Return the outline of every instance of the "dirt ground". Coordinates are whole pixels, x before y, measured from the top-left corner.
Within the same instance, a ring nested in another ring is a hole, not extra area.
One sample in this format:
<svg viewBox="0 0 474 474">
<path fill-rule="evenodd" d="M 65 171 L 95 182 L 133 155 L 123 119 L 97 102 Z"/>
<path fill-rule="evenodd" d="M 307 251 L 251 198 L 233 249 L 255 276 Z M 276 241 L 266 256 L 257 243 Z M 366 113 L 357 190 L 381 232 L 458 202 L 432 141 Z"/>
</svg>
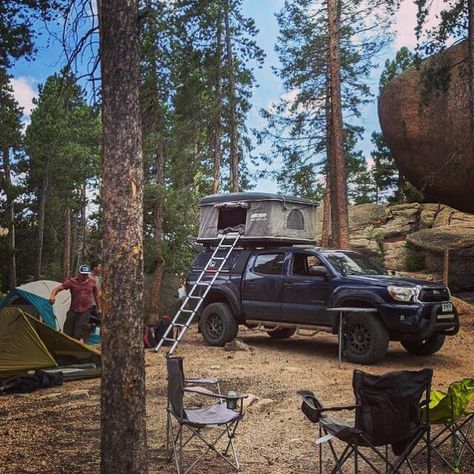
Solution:
<svg viewBox="0 0 474 474">
<path fill-rule="evenodd" d="M 212 348 L 205 345 L 196 330 L 191 329 L 177 352 L 185 358 L 186 376 L 215 376 L 222 380 L 224 390 L 234 389 L 257 397 L 247 409 L 244 419 L 239 428 L 236 444 L 239 452 L 243 472 L 259 474 L 285 474 L 317 472 L 317 461 L 314 441 L 317 435 L 316 427 L 306 420 L 300 409 L 300 401 L 295 391 L 302 388 L 312 389 L 324 403 L 331 405 L 352 403 L 353 397 L 351 385 L 352 371 L 358 366 L 345 362 L 340 370 L 337 365 L 337 342 L 335 336 L 322 333 L 312 338 L 299 336 L 283 341 L 272 340 L 264 333 L 241 329 L 239 337 L 253 349 L 249 352 L 227 352 L 220 348 Z M 61 387 L 21 396 L 4 396 L 0 398 L 0 473 L 14 474 L 19 473 L 99 473 L 100 420 L 99 403 L 100 379 L 68 383 Z M 474 362 L 474 315 L 462 315 L 462 329 L 456 337 L 449 338 L 440 353 L 429 357 L 415 357 L 408 355 L 398 343 L 391 343 L 389 353 L 380 364 L 361 369 L 377 374 L 399 369 L 417 369 L 431 366 L 434 370 L 434 388 L 445 389 L 450 382 L 473 374 Z M 146 352 L 148 397 L 147 403 L 150 473 L 174 473 L 172 464 L 167 463 L 165 448 L 165 355 Z M 210 454 L 194 472 L 220 474 L 232 471 Z M 474 472 L 474 458 L 466 456 L 461 473 Z M 450 472 L 434 460 L 434 473 Z M 192 445 L 186 459 L 191 459 L 197 452 Z M 416 472 L 427 472 L 421 462 L 416 467 Z M 327 459 L 322 472 L 331 472 Z M 359 472 L 369 472 L 362 468 Z"/>
</svg>

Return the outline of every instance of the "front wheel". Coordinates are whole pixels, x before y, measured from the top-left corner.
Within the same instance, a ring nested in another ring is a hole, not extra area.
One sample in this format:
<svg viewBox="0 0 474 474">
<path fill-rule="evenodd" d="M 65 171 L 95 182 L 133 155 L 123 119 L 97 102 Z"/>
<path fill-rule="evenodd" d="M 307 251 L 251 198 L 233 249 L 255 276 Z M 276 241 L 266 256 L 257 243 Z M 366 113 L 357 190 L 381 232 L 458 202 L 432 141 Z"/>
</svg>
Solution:
<svg viewBox="0 0 474 474">
<path fill-rule="evenodd" d="M 228 342 L 232 341 L 237 336 L 238 330 L 238 324 L 234 317 L 230 308 L 226 303 L 211 303 L 203 311 L 200 318 L 200 327 L 202 335 L 207 344 L 211 346 L 223 346 Z"/>
<path fill-rule="evenodd" d="M 387 330 L 381 321 L 376 315 L 366 313 L 362 314 L 354 313 L 349 313 L 344 321 L 343 333 L 344 341 L 344 353 L 347 359 L 351 362 L 359 364 L 372 364 L 377 362 L 384 357 L 388 349 L 389 339 L 389 335 Z"/>
<path fill-rule="evenodd" d="M 417 341 L 403 340 L 401 342 L 402 346 L 412 355 L 424 356 L 433 354 L 439 351 L 442 347 L 445 341 L 445 334 L 435 333 L 429 337 L 429 338 Z"/>
</svg>

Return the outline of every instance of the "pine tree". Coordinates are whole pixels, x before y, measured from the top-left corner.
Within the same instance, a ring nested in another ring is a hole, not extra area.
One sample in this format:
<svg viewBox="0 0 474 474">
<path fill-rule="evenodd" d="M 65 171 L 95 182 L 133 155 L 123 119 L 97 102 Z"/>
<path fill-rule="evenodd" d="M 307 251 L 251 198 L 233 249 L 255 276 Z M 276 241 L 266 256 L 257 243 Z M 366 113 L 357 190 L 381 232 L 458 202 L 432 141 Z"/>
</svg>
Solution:
<svg viewBox="0 0 474 474">
<path fill-rule="evenodd" d="M 104 311 L 102 340 L 101 435 L 101 473 L 106 474 L 139 474 L 147 472 L 145 397 L 145 375 L 143 337 L 143 171 L 140 113 L 140 89 L 139 12 L 137 0 L 117 0 L 113 2 L 102 2 L 100 10 L 100 43 L 103 109 L 103 188 L 102 195 L 104 210 L 103 218 L 104 234 Z"/>
<path fill-rule="evenodd" d="M 343 165 L 350 171 L 349 160 L 358 156 L 354 151 L 363 129 L 353 127 L 350 120 L 360 116 L 360 107 L 372 99 L 367 81 L 377 53 L 384 47 L 389 36 L 385 35 L 390 22 L 390 15 L 395 10 L 397 2 L 376 1 L 369 9 L 363 1 L 352 1 L 330 2 L 332 33 L 336 35 L 329 49 L 328 20 L 328 2 L 320 0 L 287 0 L 277 18 L 281 29 L 276 48 L 282 66 L 277 72 L 283 82 L 286 92 L 272 109 L 261 112 L 269 124 L 260 136 L 260 140 L 270 139 L 272 146 L 272 156 L 263 157 L 270 164 L 274 155 L 282 158 L 284 167 L 276 176 L 280 183 L 289 183 L 300 180 L 294 171 L 306 170 L 304 177 L 312 176 L 313 195 L 326 181 L 330 183 L 331 214 L 338 223 L 333 229 L 338 245 L 347 246 L 347 238 L 345 228 L 347 201 L 345 197 L 346 180 Z M 335 157 L 337 164 L 331 177 L 331 169 L 327 162 L 334 162 Z M 340 112 L 338 105 L 338 77 L 340 81 Z M 329 180 L 320 176 L 329 174 Z M 339 66 L 335 54 L 340 56 Z"/>
<path fill-rule="evenodd" d="M 12 160 L 22 147 L 22 125 L 21 123 L 22 111 L 18 103 L 15 99 L 9 77 L 4 70 L 0 69 L 0 145 L 3 167 L 3 173 L 0 180 L 2 190 L 5 195 L 5 210 L 7 226 L 9 232 L 8 239 L 7 256 L 9 280 L 9 287 L 13 288 L 17 286 L 16 254 L 16 233 L 15 202 L 18 192 L 18 187 L 12 184 Z"/>
</svg>

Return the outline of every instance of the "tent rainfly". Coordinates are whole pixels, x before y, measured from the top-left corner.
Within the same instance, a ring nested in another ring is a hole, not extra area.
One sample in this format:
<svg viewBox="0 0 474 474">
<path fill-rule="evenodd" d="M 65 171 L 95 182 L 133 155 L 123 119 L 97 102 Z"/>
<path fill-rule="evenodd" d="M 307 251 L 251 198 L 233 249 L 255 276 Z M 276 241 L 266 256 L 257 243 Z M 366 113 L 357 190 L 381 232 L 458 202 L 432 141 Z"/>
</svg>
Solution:
<svg viewBox="0 0 474 474">
<path fill-rule="evenodd" d="M 21 309 L 33 316 L 36 317 L 52 328 L 62 330 L 67 312 L 70 306 L 70 290 L 63 291 L 57 295 L 55 306 L 50 306 L 49 299 L 52 290 L 61 284 L 58 282 L 47 280 L 41 280 L 39 281 L 34 281 L 13 289 L 0 301 L 0 308 L 13 306 Z"/>
<path fill-rule="evenodd" d="M 31 370 L 51 368 L 65 365 L 90 363 L 100 367 L 100 352 L 95 350 L 64 334 L 59 332 L 17 308 L 11 307 L 0 309 L 0 378 L 24 373 Z"/>
<path fill-rule="evenodd" d="M 241 241 L 256 245 L 261 244 L 309 244 L 314 243 L 317 203 L 304 199 L 267 193 L 248 193 L 215 194 L 204 198 L 199 202 L 200 212 L 200 227 L 197 242 L 211 244 L 218 242 L 218 234 L 235 231 L 242 234 Z"/>
</svg>

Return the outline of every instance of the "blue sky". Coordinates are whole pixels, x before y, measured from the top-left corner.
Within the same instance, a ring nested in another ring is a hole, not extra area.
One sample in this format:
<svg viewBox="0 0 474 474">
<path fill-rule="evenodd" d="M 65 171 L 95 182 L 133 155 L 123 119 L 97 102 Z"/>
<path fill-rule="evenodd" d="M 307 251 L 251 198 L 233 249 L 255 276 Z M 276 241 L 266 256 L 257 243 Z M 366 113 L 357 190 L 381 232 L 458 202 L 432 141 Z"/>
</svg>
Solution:
<svg viewBox="0 0 474 474">
<path fill-rule="evenodd" d="M 252 100 L 253 107 L 248 118 L 248 128 L 261 128 L 264 124 L 258 112 L 261 108 L 266 108 L 284 92 L 279 79 L 272 73 L 271 66 L 278 66 L 278 59 L 274 51 L 274 46 L 278 33 L 278 27 L 275 15 L 283 6 L 285 0 L 244 0 L 243 6 L 244 14 L 254 18 L 259 32 L 257 39 L 259 45 L 266 52 L 266 59 L 263 68 L 255 70 L 256 81 L 259 86 L 255 89 Z M 38 85 L 43 82 L 51 74 L 59 70 L 64 61 L 59 44 L 54 40 L 49 38 L 43 26 L 43 33 L 38 42 L 38 53 L 33 62 L 19 61 L 11 71 L 14 77 L 13 86 L 17 99 L 24 108 L 26 121 L 32 107 L 32 99 L 37 93 Z M 387 58 L 392 58 L 397 50 L 402 46 L 415 47 L 414 27 L 416 20 L 416 8 L 413 4 L 413 0 L 403 0 L 394 28 L 394 40 L 391 46 L 377 60 L 379 67 L 374 71 L 370 81 L 374 94 L 377 90 L 378 81 L 383 64 Z M 379 129 L 375 96 L 374 101 L 363 109 L 362 113 L 361 122 L 366 129 L 366 137 L 361 143 L 361 148 L 368 157 L 371 149 L 370 140 L 371 131 Z M 256 185 L 256 190 L 270 192 L 277 191 L 276 185 L 270 180 L 260 180 Z M 433 8 L 438 9 L 442 6 L 443 0 L 433 0 Z"/>
</svg>

